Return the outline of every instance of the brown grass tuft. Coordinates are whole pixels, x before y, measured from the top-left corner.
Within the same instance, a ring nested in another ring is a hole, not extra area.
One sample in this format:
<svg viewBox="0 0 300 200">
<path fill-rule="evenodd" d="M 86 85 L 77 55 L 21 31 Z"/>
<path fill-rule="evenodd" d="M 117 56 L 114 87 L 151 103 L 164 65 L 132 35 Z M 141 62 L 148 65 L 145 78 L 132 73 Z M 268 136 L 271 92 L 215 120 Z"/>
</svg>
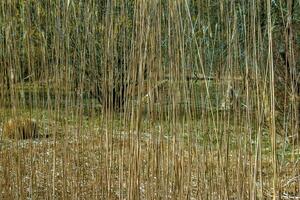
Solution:
<svg viewBox="0 0 300 200">
<path fill-rule="evenodd" d="M 39 136 L 37 123 L 35 119 L 27 118 L 13 118 L 15 119 L 11 119 L 4 123 L 3 128 L 3 138 L 14 139 L 27 139 L 36 138 Z"/>
</svg>

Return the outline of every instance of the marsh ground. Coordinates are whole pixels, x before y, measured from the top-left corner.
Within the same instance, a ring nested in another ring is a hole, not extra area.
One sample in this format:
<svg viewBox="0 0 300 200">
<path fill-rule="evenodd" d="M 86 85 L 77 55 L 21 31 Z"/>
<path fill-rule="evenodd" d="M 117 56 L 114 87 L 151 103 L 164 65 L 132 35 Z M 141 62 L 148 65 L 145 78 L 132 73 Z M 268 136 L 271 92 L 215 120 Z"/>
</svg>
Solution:
<svg viewBox="0 0 300 200">
<path fill-rule="evenodd" d="M 22 113 L 37 119 L 43 133 L 47 132 L 51 137 L 31 140 L 14 140 L 2 139 L 0 143 L 0 177 L 1 199 L 149 199 L 217 199 L 225 196 L 229 199 L 247 199 L 252 191 L 266 199 L 271 198 L 273 177 L 270 139 L 267 132 L 263 131 L 259 145 L 256 134 L 247 132 L 246 123 L 240 120 L 238 124 L 233 120 L 225 121 L 218 121 L 218 130 L 213 128 L 211 119 L 206 116 L 196 120 L 182 120 L 173 125 L 168 121 L 151 122 L 144 120 L 138 133 L 124 123 L 122 119 L 117 117 L 109 121 L 100 116 L 85 116 L 81 117 L 71 112 L 67 115 L 61 114 L 59 117 L 46 110 L 32 110 L 28 112 L 23 110 Z M 282 199 L 299 195 L 300 170 L 300 148 L 281 142 L 278 145 L 278 177 Z M 2 121 L 9 117 L 9 110 L 1 109 Z M 234 114 L 229 111 L 222 111 L 226 120 Z"/>
</svg>

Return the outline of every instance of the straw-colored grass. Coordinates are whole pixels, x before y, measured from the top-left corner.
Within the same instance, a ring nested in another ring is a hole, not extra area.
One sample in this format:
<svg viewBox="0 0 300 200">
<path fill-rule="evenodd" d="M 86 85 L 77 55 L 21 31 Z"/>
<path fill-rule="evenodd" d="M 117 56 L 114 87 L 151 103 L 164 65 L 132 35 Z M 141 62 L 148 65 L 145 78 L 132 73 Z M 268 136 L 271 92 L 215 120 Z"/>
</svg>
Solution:
<svg viewBox="0 0 300 200">
<path fill-rule="evenodd" d="M 300 2 L 296 0 L 238 1 L 185 0 L 143 1 L 66 0 L 62 1 L 1 1 L 0 8 L 0 199 L 230 199 L 300 199 L 299 96 L 300 34 L 299 30 Z"/>
</svg>

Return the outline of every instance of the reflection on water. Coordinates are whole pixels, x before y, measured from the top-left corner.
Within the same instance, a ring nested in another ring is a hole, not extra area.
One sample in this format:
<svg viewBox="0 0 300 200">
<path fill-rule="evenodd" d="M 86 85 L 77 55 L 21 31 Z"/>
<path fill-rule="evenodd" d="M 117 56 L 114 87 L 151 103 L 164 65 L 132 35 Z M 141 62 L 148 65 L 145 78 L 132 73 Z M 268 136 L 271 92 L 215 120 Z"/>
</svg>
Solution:
<svg viewBox="0 0 300 200">
<path fill-rule="evenodd" d="M 101 104 L 98 99 L 91 96 L 89 92 L 77 93 L 74 91 L 55 90 L 51 88 L 28 88 L 26 89 L 17 89 L 14 95 L 16 98 L 11 99 L 10 93 L 5 94 L 6 100 L 4 106 L 9 108 L 15 105 L 20 108 L 28 109 L 32 108 L 47 109 L 59 109 L 63 110 L 68 109 L 73 110 L 82 109 L 83 113 L 87 115 L 92 111 L 101 112 Z M 222 103 L 226 89 L 223 84 L 217 84 L 209 80 L 208 87 L 209 94 L 207 94 L 206 84 L 197 82 L 187 89 L 180 88 L 175 102 L 171 91 L 166 88 L 160 92 L 161 97 L 160 97 L 158 102 L 152 102 L 146 101 L 140 102 L 143 113 L 149 113 L 149 109 L 154 112 L 168 112 L 174 108 L 180 113 L 186 112 L 189 110 L 193 110 L 194 114 L 199 113 L 206 109 L 213 109 L 213 110 L 221 108 Z M 137 108 L 138 103 L 134 97 L 130 99 Z"/>
<path fill-rule="evenodd" d="M 53 90 L 28 90 L 30 89 L 22 90 L 20 89 L 15 91 L 14 97 L 16 98 L 12 98 L 10 93 L 5 94 L 5 101 L 1 102 L 5 105 L 1 105 L 8 108 L 15 106 L 24 109 L 36 108 L 34 109 L 59 109 L 63 110 L 68 109 L 74 110 L 72 109 L 83 109 L 84 114 L 88 114 L 93 109 L 99 111 L 101 107 L 99 101 L 85 93 L 81 95 L 77 94 L 74 92 L 56 92 Z"/>
</svg>

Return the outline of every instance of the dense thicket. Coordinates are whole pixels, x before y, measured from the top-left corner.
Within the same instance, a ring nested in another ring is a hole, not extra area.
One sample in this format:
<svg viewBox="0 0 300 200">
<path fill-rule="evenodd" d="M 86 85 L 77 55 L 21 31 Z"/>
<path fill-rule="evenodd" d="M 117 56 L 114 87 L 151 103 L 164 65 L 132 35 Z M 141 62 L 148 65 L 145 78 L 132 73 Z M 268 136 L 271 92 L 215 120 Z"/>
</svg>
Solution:
<svg viewBox="0 0 300 200">
<path fill-rule="evenodd" d="M 62 114 L 76 112 L 78 132 L 83 128 L 83 119 L 79 117 L 95 115 L 105 121 L 105 127 L 115 133 L 111 121 L 118 119 L 130 136 L 129 148 L 137 163 L 130 165 L 133 174 L 138 167 L 141 144 L 140 134 L 145 126 L 162 134 L 161 128 L 163 123 L 167 123 L 165 132 L 170 132 L 173 148 L 172 161 L 180 163 L 184 157 L 177 139 L 194 123 L 201 125 L 201 130 L 195 138 L 188 135 L 190 158 L 192 154 L 192 145 L 199 146 L 196 138 L 202 134 L 209 138 L 197 155 L 203 155 L 215 147 L 222 158 L 218 159 L 217 176 L 225 177 L 217 188 L 224 193 L 218 198 L 229 198 L 228 166 L 230 142 L 237 146 L 236 155 L 238 168 L 245 171 L 247 167 L 243 159 L 249 156 L 251 169 L 242 175 L 248 178 L 243 182 L 237 173 L 236 181 L 245 185 L 233 189 L 238 195 L 237 199 L 255 198 L 259 192 L 262 198 L 263 183 L 257 184 L 256 179 L 262 166 L 262 138 L 267 132 L 272 156 L 273 178 L 273 196 L 278 195 L 277 143 L 293 145 L 299 144 L 299 132 L 300 26 L 300 0 L 242 0 L 238 1 L 186 0 L 64 0 L 25 1 L 17 0 L 5 1 L 0 2 L 0 107 L 11 110 L 12 115 L 17 115 L 19 109 L 30 109 L 41 108 L 54 113 L 58 119 Z M 182 178 L 176 167 L 172 189 L 182 194 L 181 184 Z M 107 153 L 113 146 L 113 137 L 107 131 L 105 139 Z M 133 189 L 127 192 L 129 199 L 139 199 Z M 138 189 L 140 181 L 130 180 L 132 188 Z M 105 153 L 107 172 L 110 167 L 111 158 Z M 153 131 L 156 146 L 163 140 L 158 139 Z M 227 132 L 233 130 L 235 139 Z M 137 133 L 137 142 L 131 138 Z M 158 174 L 163 181 L 165 174 Z M 110 194 L 110 185 L 105 191 Z M 212 152 L 208 160 L 215 156 Z M 170 166 L 168 162 L 166 177 Z M 223 182 L 227 187 L 222 188 Z M 210 199 L 217 198 L 212 195 Z"/>
</svg>

